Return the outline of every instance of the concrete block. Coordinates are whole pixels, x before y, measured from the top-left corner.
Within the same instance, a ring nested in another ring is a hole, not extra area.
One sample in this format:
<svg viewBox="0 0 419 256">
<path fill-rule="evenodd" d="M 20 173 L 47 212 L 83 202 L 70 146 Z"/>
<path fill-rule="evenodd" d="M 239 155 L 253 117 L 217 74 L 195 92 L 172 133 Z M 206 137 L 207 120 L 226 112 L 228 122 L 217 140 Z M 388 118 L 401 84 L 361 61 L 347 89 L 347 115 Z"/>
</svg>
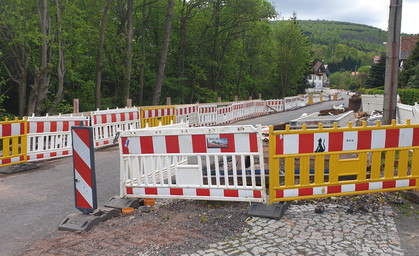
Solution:
<svg viewBox="0 0 419 256">
<path fill-rule="evenodd" d="M 278 203 L 270 205 L 269 204 L 257 203 L 253 203 L 248 213 L 248 215 L 258 217 L 270 218 L 275 219 L 279 219 L 282 217 L 289 205 L 289 202 L 285 202 L 283 203 Z"/>
<path fill-rule="evenodd" d="M 419 204 L 419 191 L 404 191 L 403 194 L 405 194 L 409 199 L 411 201 L 417 204 Z"/>
<path fill-rule="evenodd" d="M 0 168 L 0 173 L 7 174 L 11 174 L 26 171 L 39 168 L 41 167 L 37 164 L 33 163 L 20 163 L 22 164 L 17 164 L 8 166 L 6 167 Z"/>
<path fill-rule="evenodd" d="M 100 208 L 89 214 L 76 213 L 68 215 L 58 227 L 59 230 L 72 231 L 88 231 L 94 226 L 101 222 L 120 215 L 122 213 L 118 209 L 108 208 Z"/>
<path fill-rule="evenodd" d="M 137 210 L 140 205 L 144 205 L 144 199 L 136 199 L 122 198 L 118 196 L 113 196 L 113 197 L 108 200 L 108 201 L 104 206 L 106 207 L 113 208 L 121 210 L 127 207 L 131 207 Z"/>
</svg>

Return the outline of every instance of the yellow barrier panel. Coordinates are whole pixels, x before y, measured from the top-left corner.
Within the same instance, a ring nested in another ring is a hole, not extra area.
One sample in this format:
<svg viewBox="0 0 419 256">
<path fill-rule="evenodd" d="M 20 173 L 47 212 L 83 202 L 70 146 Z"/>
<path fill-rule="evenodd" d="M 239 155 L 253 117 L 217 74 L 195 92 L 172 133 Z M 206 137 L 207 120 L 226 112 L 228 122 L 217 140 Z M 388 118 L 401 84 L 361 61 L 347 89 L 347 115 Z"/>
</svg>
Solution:
<svg viewBox="0 0 419 256">
<path fill-rule="evenodd" d="M 308 98 L 308 104 L 311 105 L 313 104 L 313 95 L 309 95 Z"/>
<path fill-rule="evenodd" d="M 2 150 L 0 154 L 0 167 L 27 162 L 27 121 L 26 116 L 22 121 L 17 118 L 13 121 L 9 121 L 6 117 L 6 121 L 0 122 L 0 142 Z"/>
<path fill-rule="evenodd" d="M 352 123 L 348 123 L 348 127 L 338 128 L 336 122 L 333 128 L 324 129 L 320 123 L 318 129 L 306 129 L 305 124 L 301 130 L 291 130 L 287 125 L 286 130 L 276 131 L 270 125 L 269 152 L 269 179 L 270 203 L 281 201 L 359 194 L 414 189 L 419 189 L 419 124 L 411 125 L 409 120 L 403 125 L 396 125 L 394 119 L 392 124 L 383 126 L 378 121 L 377 126 L 367 126 L 365 121 L 361 127 L 352 127 Z"/>
<path fill-rule="evenodd" d="M 144 128 L 148 125 L 148 127 L 154 127 L 160 125 L 158 124 L 164 125 L 168 125 L 172 123 L 174 124 L 175 122 L 175 106 L 148 106 L 146 107 L 142 107 L 140 108 L 141 112 L 141 127 Z"/>
</svg>

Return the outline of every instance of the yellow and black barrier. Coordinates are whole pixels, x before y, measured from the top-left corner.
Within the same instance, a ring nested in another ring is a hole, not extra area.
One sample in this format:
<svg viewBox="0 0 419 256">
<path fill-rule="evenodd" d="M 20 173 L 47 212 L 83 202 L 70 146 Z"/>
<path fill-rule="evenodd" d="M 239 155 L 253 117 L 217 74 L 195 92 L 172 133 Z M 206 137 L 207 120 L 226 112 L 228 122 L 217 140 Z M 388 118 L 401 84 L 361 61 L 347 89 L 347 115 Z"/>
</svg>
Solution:
<svg viewBox="0 0 419 256">
<path fill-rule="evenodd" d="M 159 126 L 160 124 L 163 125 L 169 125 L 172 123 L 174 124 L 176 119 L 175 118 L 175 106 L 148 106 L 146 107 L 142 107 L 140 108 L 141 112 L 141 128 L 152 127 Z"/>
<path fill-rule="evenodd" d="M 391 125 L 381 125 L 378 121 L 376 126 L 366 126 L 365 121 L 361 127 L 352 127 L 352 123 L 348 123 L 348 127 L 338 128 L 336 122 L 333 128 L 323 129 L 320 123 L 318 129 L 306 129 L 305 124 L 301 130 L 291 130 L 287 125 L 286 130 L 276 131 L 270 126 L 269 164 L 270 182 L 269 180 L 270 203 L 281 201 L 359 194 L 414 189 L 419 189 L 419 124 L 412 125 L 408 119 L 405 125 L 396 125 L 394 119 Z"/>
<path fill-rule="evenodd" d="M 0 156 L 0 167 L 27 162 L 27 119 L 26 117 L 22 120 L 18 120 L 18 118 L 10 122 L 6 117 L 6 121 L 0 122 L 0 142 L 2 150 Z"/>
</svg>

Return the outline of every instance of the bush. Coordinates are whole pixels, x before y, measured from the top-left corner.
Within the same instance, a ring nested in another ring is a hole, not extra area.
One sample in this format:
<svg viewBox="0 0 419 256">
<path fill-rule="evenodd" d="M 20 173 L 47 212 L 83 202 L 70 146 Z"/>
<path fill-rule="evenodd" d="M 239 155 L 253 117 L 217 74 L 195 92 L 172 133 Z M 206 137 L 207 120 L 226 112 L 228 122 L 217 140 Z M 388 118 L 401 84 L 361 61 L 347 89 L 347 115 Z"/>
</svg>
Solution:
<svg viewBox="0 0 419 256">
<path fill-rule="evenodd" d="M 398 94 L 400 97 L 401 102 L 404 104 L 410 105 L 414 105 L 416 103 L 414 102 L 419 102 L 419 89 L 416 89 L 410 88 L 408 89 L 398 89 Z M 384 90 L 382 89 L 375 88 L 373 89 L 366 89 L 361 93 L 370 95 L 375 94 L 384 94 Z"/>
<path fill-rule="evenodd" d="M 419 101 L 419 89 L 398 89 L 398 93 L 403 104 L 413 105 L 416 104 L 414 103 Z"/>
<path fill-rule="evenodd" d="M 384 90 L 382 89 L 372 88 L 374 89 L 366 89 L 364 92 L 364 94 L 372 95 L 375 94 L 384 94 Z"/>
</svg>

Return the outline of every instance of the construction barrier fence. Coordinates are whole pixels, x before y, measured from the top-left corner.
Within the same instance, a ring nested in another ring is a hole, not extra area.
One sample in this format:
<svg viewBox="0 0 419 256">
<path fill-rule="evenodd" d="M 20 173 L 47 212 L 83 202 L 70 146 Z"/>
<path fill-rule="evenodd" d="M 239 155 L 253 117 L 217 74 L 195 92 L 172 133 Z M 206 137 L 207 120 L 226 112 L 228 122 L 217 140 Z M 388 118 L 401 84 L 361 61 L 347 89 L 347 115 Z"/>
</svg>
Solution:
<svg viewBox="0 0 419 256">
<path fill-rule="evenodd" d="M 34 116 L 27 118 L 27 161 L 36 161 L 49 159 L 67 156 L 72 154 L 71 137 L 71 126 L 79 126 L 82 121 L 84 126 L 89 126 L 89 119 L 83 116 L 79 117 L 67 116 L 60 116 L 62 115 L 53 117 L 48 116 L 42 117 L 36 117 Z"/>
<path fill-rule="evenodd" d="M 175 123 L 176 119 L 175 118 L 175 106 L 149 106 L 145 107 L 140 107 L 141 113 L 141 128 L 159 126 L 159 124 L 164 125 L 168 125 L 172 123 Z"/>
<path fill-rule="evenodd" d="M 10 121 L 6 118 L 4 122 L 0 122 L 0 144 L 2 150 L 0 156 L 0 167 L 21 163 L 25 163 L 27 160 L 27 121 L 26 117 L 22 120 L 18 120 L 18 118 Z"/>
<path fill-rule="evenodd" d="M 262 141 L 260 127 L 246 126 L 220 126 L 208 128 L 203 127 L 162 129 L 161 130 L 147 129 L 123 132 L 120 137 L 120 157 L 121 197 L 136 198 L 168 198 L 239 201 L 262 202 L 266 200 L 265 180 L 264 169 Z"/>
<path fill-rule="evenodd" d="M 175 106 L 176 112 L 176 123 L 180 123 L 182 122 L 189 123 L 190 126 L 193 127 L 199 126 L 199 117 L 198 106 L 195 104 L 191 105 L 177 105 Z"/>
<path fill-rule="evenodd" d="M 336 124 L 331 128 L 322 128 L 321 123 L 318 129 L 306 129 L 305 124 L 301 130 L 290 130 L 288 125 L 284 131 L 274 131 L 272 126 L 270 127 L 269 162 L 269 185 L 270 203 L 293 200 L 381 192 L 414 189 L 419 189 L 419 124 L 412 125 L 408 120 L 405 125 L 396 125 L 394 120 L 392 124 L 383 126 L 378 122 L 376 126 L 366 126 L 365 121 L 362 127 L 352 127 L 350 122 L 346 128 L 337 128 Z"/>
<path fill-rule="evenodd" d="M 33 116 L 24 121 L 8 121 L 2 122 L 3 131 L 0 137 L 3 149 L 0 166 L 30 161 L 36 161 L 71 155 L 71 139 L 70 126 L 78 126 L 82 121 L 85 126 L 93 126 L 94 142 L 95 149 L 117 143 L 116 137 L 119 132 L 134 129 L 139 129 L 147 127 L 153 127 L 183 122 L 187 122 L 190 127 L 201 127 L 226 124 L 254 116 L 285 110 L 284 100 L 254 100 L 224 104 L 219 107 L 214 104 L 199 104 L 168 106 L 149 106 L 138 108 L 130 108 L 99 110 L 89 113 L 88 117 L 80 116 L 76 117 L 65 115 L 37 117 Z M 287 98 L 288 109 L 303 106 L 303 102 L 308 102 L 308 95 L 298 95 L 300 96 Z M 22 128 L 17 134 L 18 127 Z M 9 129 L 13 135 L 9 136 Z"/>
<path fill-rule="evenodd" d="M 94 131 L 94 143 L 95 148 L 106 146 L 113 144 L 116 135 L 118 131 L 123 131 L 131 129 L 141 129 L 142 121 L 139 110 L 135 108 L 126 108 L 120 109 L 116 109 L 108 110 L 97 110 L 91 114 L 91 120 Z"/>
</svg>

